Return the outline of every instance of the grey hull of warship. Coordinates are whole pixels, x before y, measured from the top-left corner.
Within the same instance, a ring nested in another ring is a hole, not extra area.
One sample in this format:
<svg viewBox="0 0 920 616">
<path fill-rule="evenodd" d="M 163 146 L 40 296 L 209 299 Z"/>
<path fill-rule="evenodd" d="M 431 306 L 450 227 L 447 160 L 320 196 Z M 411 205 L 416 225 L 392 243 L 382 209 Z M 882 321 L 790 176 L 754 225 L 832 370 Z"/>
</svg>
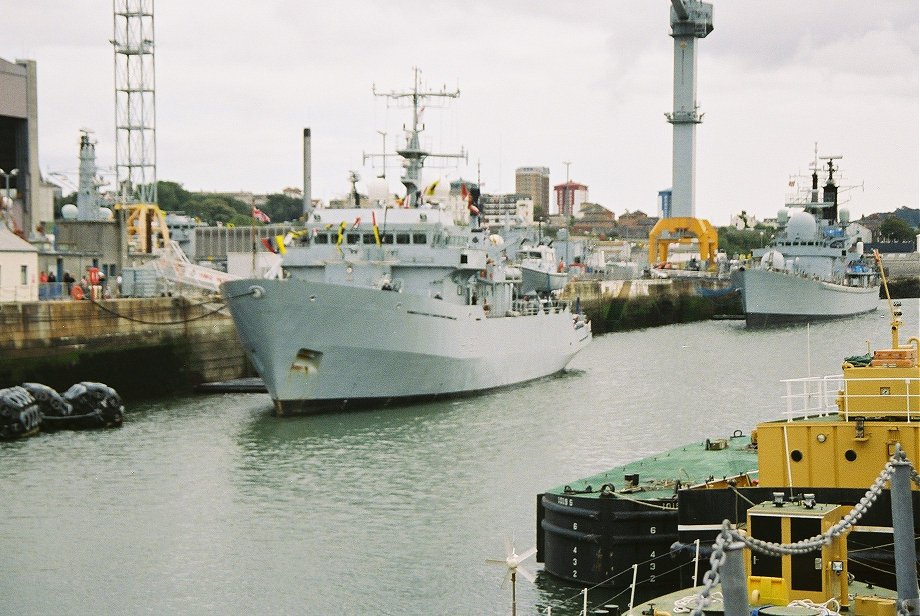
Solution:
<svg viewBox="0 0 920 616">
<path fill-rule="evenodd" d="M 732 273 L 732 285 L 742 290 L 746 322 L 750 325 L 763 325 L 799 322 L 807 322 L 851 316 L 876 310 L 879 304 L 879 291 L 877 286 L 854 286 L 780 271 L 763 269 L 750 269 Z"/>
<path fill-rule="evenodd" d="M 544 377 L 561 371 L 591 339 L 590 325 L 578 320 L 563 303 L 548 302 L 528 312 L 508 310 L 506 314 L 491 316 L 481 304 L 456 303 L 412 293 L 291 278 L 280 280 L 247 279 L 226 283 L 224 288 L 244 348 L 262 378 L 279 414 L 352 408 L 470 394 Z"/>
</svg>

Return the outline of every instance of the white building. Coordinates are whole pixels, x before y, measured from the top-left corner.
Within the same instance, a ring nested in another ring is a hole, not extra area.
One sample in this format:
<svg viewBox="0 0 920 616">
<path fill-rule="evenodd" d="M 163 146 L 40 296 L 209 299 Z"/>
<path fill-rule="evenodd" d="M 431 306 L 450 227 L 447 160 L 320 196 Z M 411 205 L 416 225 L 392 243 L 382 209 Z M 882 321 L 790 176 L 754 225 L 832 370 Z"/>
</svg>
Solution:
<svg viewBox="0 0 920 616">
<path fill-rule="evenodd" d="M 8 230 L 0 220 L 0 302 L 27 301 L 38 301 L 38 250 L 33 246 Z"/>
</svg>

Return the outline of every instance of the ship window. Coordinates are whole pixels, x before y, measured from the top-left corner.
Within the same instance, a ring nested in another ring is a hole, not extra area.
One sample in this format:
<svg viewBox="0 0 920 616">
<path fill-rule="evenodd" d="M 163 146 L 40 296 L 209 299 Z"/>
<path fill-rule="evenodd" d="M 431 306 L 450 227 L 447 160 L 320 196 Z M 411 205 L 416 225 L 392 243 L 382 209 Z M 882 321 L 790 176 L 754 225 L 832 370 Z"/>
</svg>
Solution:
<svg viewBox="0 0 920 616">
<path fill-rule="evenodd" d="M 393 234 L 389 233 L 385 233 L 381 235 L 381 242 L 384 244 L 392 244 L 394 243 L 394 239 Z"/>
<path fill-rule="evenodd" d="M 427 238 L 426 234 L 422 233 L 415 233 L 412 237 L 413 244 L 427 244 Z"/>
<path fill-rule="evenodd" d="M 468 255 L 465 253 L 464 253 L 460 255 L 460 262 L 461 264 L 465 264 L 468 263 Z"/>
<path fill-rule="evenodd" d="M 361 235 L 356 233 L 349 233 L 346 237 L 347 244 L 355 244 L 359 243 Z"/>
<path fill-rule="evenodd" d="M 373 235 L 374 234 L 364 234 L 362 239 L 364 244 L 372 244 L 376 243 L 376 241 Z"/>
<path fill-rule="evenodd" d="M 396 244 L 410 244 L 410 235 L 407 233 L 396 233 Z"/>
<path fill-rule="evenodd" d="M 856 452 L 853 450 L 847 450 L 845 453 L 845 459 L 850 462 L 852 462 L 856 460 L 857 456 Z"/>
<path fill-rule="evenodd" d="M 319 234 L 315 236 L 314 241 L 317 244 L 328 244 L 329 242 L 329 236 L 325 234 Z"/>
<path fill-rule="evenodd" d="M 799 462 L 803 459 L 803 455 L 801 451 L 797 450 L 793 450 L 790 455 L 790 458 L 795 462 Z"/>
</svg>

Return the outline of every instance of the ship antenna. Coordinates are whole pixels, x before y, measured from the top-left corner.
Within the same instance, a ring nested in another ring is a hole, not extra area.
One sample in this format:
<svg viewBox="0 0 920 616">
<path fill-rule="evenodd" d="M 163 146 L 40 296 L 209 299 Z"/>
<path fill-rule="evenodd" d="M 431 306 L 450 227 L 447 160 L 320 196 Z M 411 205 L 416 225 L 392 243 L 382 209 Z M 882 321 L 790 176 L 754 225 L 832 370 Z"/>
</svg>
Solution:
<svg viewBox="0 0 920 616">
<path fill-rule="evenodd" d="M 892 346 L 893 350 L 899 348 L 899 339 L 898 332 L 899 328 L 902 323 L 899 318 L 901 315 L 900 311 L 896 311 L 891 299 L 885 273 L 880 254 L 878 249 L 873 249 L 873 255 L 880 272 L 882 284 L 891 316 Z"/>
</svg>

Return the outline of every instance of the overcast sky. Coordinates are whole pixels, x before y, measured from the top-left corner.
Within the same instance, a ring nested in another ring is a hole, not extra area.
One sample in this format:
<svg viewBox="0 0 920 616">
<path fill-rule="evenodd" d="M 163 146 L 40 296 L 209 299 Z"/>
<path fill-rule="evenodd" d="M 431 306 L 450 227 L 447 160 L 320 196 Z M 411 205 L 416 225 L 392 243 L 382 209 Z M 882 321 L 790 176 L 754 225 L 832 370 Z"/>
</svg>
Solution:
<svg viewBox="0 0 920 616">
<path fill-rule="evenodd" d="M 349 169 L 369 179 L 381 171 L 362 164 L 362 153 L 380 151 L 384 129 L 391 151 L 406 113 L 371 95 L 372 83 L 380 90 L 404 90 L 412 85 L 412 66 L 418 66 L 428 87 L 459 88 L 462 94 L 445 109 L 426 109 L 424 142 L 435 151 L 468 150 L 469 162 L 456 167 L 426 170 L 426 180 L 482 177 L 484 192 L 513 192 L 515 167 L 547 166 L 554 184 L 564 182 L 568 160 L 571 179 L 589 185 L 589 198 L 620 214 L 629 209 L 655 214 L 658 191 L 671 186 L 671 129 L 663 114 L 672 109 L 673 48 L 667 0 L 505 0 L 501 2 L 317 0 L 159 0 L 155 2 L 158 177 L 195 190 L 277 192 L 288 186 L 302 186 L 302 129 L 313 131 L 313 196 L 327 199 L 346 193 Z M 697 132 L 697 215 L 721 226 L 742 209 L 761 218 L 774 216 L 786 198 L 790 174 L 807 173 L 817 142 L 820 155 L 841 155 L 842 182 L 853 216 L 918 205 L 918 2 L 914 0 L 772 0 L 765 2 L 714 0 L 714 32 L 698 42 L 698 102 L 705 117 Z M 41 165 L 45 171 L 76 172 L 80 127 L 94 129 L 100 166 L 114 166 L 113 20 L 110 0 L 0 0 L 3 23 L 0 58 L 37 60 Z M 401 189 L 396 167 L 388 170 L 394 191 Z"/>
</svg>

